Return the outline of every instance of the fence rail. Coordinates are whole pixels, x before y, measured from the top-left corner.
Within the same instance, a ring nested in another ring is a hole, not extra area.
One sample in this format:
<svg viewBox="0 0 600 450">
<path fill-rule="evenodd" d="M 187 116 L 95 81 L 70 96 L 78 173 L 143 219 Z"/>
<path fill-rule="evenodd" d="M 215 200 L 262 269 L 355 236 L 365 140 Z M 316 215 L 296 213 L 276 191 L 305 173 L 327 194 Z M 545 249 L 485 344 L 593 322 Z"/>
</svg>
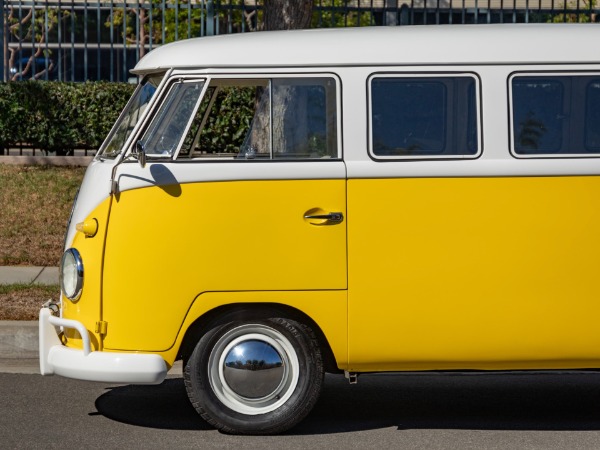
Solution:
<svg viewBox="0 0 600 450">
<path fill-rule="evenodd" d="M 260 29 L 262 22 L 263 0 L 129 0 L 117 2 L 98 2 L 83 0 L 0 0 L 0 45 L 0 73 L 5 81 L 28 79 L 75 81 L 96 80 L 129 81 L 129 71 L 145 53 L 164 43 L 191 37 L 244 32 Z M 422 24 L 451 24 L 525 22 L 591 22 L 600 18 L 596 0 L 314 0 L 312 27 L 329 27 Z"/>
</svg>

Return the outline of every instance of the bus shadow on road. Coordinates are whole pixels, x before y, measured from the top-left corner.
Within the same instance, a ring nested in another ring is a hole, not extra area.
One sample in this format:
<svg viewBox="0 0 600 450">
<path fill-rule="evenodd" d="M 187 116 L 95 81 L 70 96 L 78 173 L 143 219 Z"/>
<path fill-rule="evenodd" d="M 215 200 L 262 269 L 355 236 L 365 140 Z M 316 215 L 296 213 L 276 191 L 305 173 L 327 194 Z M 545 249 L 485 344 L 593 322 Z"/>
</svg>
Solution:
<svg viewBox="0 0 600 450">
<path fill-rule="evenodd" d="M 398 430 L 422 429 L 495 430 L 600 430 L 600 373 L 592 372 L 558 374 L 554 373 L 530 374 L 521 372 L 504 374 L 394 374 L 362 375 L 356 385 L 349 385 L 342 376 L 326 376 L 325 388 L 317 405 L 304 421 L 287 433 L 292 435 L 327 434 L 379 429 L 392 427 Z M 182 379 L 174 377 L 157 386 L 124 386 L 112 388 L 95 401 L 99 413 L 112 420 L 139 426 L 163 429 L 208 430 L 213 429 L 199 417 L 189 402 Z"/>
<path fill-rule="evenodd" d="M 113 387 L 96 399 L 95 405 L 98 412 L 109 419 L 128 424 L 145 427 L 164 429 L 187 430 L 209 430 L 213 428 L 200 418 L 189 401 L 182 378 L 168 378 L 159 386 L 133 385 Z"/>
</svg>

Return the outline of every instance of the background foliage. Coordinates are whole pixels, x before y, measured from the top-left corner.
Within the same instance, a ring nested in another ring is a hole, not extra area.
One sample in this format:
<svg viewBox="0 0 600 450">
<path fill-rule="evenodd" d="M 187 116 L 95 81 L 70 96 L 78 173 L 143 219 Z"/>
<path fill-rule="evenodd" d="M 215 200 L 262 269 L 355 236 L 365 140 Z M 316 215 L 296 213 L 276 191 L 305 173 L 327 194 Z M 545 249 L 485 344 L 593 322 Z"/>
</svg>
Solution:
<svg viewBox="0 0 600 450">
<path fill-rule="evenodd" d="M 30 146 L 50 154 L 65 155 L 72 154 L 74 149 L 98 149 L 109 132 L 134 90 L 134 86 L 126 83 L 93 82 L 75 83 L 32 81 L 0 83 L 0 147 L 9 148 L 21 145 Z M 254 97 L 250 91 L 226 89 L 219 93 L 213 109 L 215 114 L 211 116 L 201 136 L 201 147 L 209 152 L 225 152 L 238 151 L 244 137 L 239 130 L 246 130 L 249 123 L 252 118 Z"/>
<path fill-rule="evenodd" d="M 97 149 L 107 135 L 133 91 L 134 86 L 126 83 L 93 82 L 81 83 L 73 83 L 30 81 L 12 83 L 0 83 L 0 146 L 5 148 L 29 145 L 47 152 L 59 155 L 70 154 L 75 149 Z"/>
<path fill-rule="evenodd" d="M 238 153 L 254 115 L 255 89 L 230 88 L 220 89 L 213 107 L 213 113 L 209 116 L 205 127 L 201 133 L 198 147 L 210 153 L 229 152 Z"/>
</svg>

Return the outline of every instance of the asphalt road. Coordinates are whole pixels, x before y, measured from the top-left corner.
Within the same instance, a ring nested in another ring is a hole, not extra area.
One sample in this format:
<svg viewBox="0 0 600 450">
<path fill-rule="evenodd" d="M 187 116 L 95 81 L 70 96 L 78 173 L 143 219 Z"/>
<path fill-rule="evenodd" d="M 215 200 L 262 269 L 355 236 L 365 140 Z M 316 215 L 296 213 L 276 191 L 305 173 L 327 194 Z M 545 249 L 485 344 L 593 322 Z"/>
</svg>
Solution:
<svg viewBox="0 0 600 450">
<path fill-rule="evenodd" d="M 350 385 L 340 376 L 327 376 L 325 389 L 317 406 L 305 421 L 286 435 L 271 437 L 249 437 L 224 435 L 212 429 L 202 421 L 189 404 L 181 377 L 171 377 L 159 386 L 122 386 L 78 381 L 32 374 L 0 374 L 0 448 L 26 448 L 153 449 L 176 448 L 344 449 L 349 448 L 372 449 L 600 449 L 600 374 L 533 375 L 525 374 L 490 375 L 362 375 L 357 385 Z"/>
</svg>

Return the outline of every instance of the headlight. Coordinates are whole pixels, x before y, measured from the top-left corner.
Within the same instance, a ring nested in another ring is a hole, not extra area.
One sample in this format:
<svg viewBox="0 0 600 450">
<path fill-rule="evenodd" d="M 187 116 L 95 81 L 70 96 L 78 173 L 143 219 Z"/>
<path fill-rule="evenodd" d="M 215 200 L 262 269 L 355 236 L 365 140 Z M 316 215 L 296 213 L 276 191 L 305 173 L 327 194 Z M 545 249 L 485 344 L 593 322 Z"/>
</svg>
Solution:
<svg viewBox="0 0 600 450">
<path fill-rule="evenodd" d="M 84 277 L 83 264 L 79 253 L 75 248 L 70 248 L 63 254 L 61 262 L 60 273 L 61 286 L 63 294 L 72 301 L 77 301 L 81 295 L 83 284 L 83 275 Z"/>
</svg>

